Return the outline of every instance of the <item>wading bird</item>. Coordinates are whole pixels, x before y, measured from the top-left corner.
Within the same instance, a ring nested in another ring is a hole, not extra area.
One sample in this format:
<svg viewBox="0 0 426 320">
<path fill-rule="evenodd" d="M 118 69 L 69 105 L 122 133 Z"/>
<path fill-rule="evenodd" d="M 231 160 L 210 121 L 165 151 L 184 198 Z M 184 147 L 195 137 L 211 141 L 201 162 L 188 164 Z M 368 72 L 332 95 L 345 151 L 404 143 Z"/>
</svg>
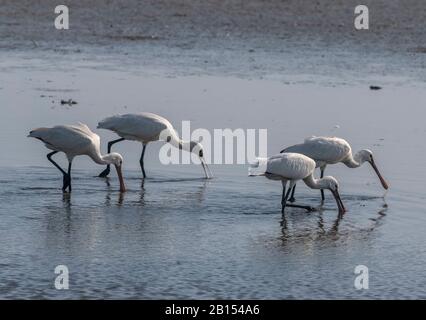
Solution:
<svg viewBox="0 0 426 320">
<path fill-rule="evenodd" d="M 211 178 L 212 174 L 204 159 L 203 152 L 203 148 L 200 143 L 193 141 L 184 141 L 180 139 L 170 122 L 166 119 L 158 115 L 144 112 L 145 113 L 117 115 L 109 117 L 103 120 L 99 123 L 97 128 L 107 129 L 113 131 L 122 138 L 108 142 L 108 152 L 111 152 L 112 145 L 124 140 L 131 140 L 141 142 L 143 146 L 140 161 L 141 170 L 144 178 L 146 177 L 144 166 L 144 156 L 146 147 L 149 142 L 163 140 L 178 148 L 191 152 L 197 155 L 200 159 L 206 178 Z M 110 173 L 110 167 L 108 164 L 107 168 L 98 176 L 105 177 Z"/>
<path fill-rule="evenodd" d="M 343 139 L 335 137 L 317 137 L 313 136 L 305 139 L 304 143 L 291 146 L 281 151 L 281 153 L 299 153 L 307 156 L 316 161 L 316 167 L 320 167 L 322 179 L 325 169 L 328 164 L 335 164 L 340 162 L 351 168 L 356 168 L 361 166 L 365 162 L 370 163 L 379 178 L 384 189 L 388 189 L 388 185 L 387 183 L 380 173 L 375 163 L 373 156 L 372 151 L 365 149 L 358 151 L 354 156 L 348 142 Z M 294 203 L 295 184 L 289 201 Z M 324 193 L 321 189 L 321 197 L 324 201 Z"/>
<path fill-rule="evenodd" d="M 116 168 L 120 185 L 120 191 L 124 193 L 125 189 L 124 181 L 122 175 L 122 163 L 123 159 L 121 155 L 117 153 L 110 153 L 105 155 L 101 155 L 100 150 L 100 139 L 98 135 L 94 133 L 84 124 L 79 123 L 78 125 L 62 125 L 49 128 L 40 128 L 30 131 L 28 137 L 32 137 L 41 140 L 47 148 L 54 151 L 47 155 L 48 160 L 63 173 L 63 185 L 62 189 L 65 193 L 67 187 L 71 193 L 71 166 L 74 157 L 80 155 L 87 155 L 95 162 L 102 165 L 109 164 L 113 164 Z M 69 160 L 68 173 L 60 167 L 51 157 L 58 152 L 64 152 Z"/>
<path fill-rule="evenodd" d="M 341 199 L 339 192 L 339 185 L 337 180 L 330 176 L 324 177 L 320 179 L 315 179 L 313 175 L 316 165 L 315 161 L 304 155 L 296 153 L 284 153 L 266 158 L 257 158 L 255 162 L 250 165 L 249 172 L 249 176 L 254 176 L 261 175 L 272 180 L 281 180 L 283 188 L 281 205 L 282 203 L 282 212 L 284 212 L 289 195 L 293 187 L 298 180 L 303 180 L 307 186 L 313 189 L 329 189 L 332 193 L 336 201 L 339 210 L 339 214 L 343 214 L 346 210 Z M 308 210 L 312 210 L 312 208 L 307 206 L 287 205 L 287 206 L 303 208 Z M 289 182 L 289 188 L 287 192 L 286 191 L 287 182 Z"/>
</svg>

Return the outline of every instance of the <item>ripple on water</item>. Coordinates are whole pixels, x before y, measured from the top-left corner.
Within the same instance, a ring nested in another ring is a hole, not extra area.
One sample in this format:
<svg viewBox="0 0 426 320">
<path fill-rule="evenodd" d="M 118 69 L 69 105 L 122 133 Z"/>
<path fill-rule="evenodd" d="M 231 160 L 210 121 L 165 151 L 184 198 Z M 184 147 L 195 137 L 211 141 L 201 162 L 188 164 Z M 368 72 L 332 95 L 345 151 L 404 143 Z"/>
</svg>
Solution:
<svg viewBox="0 0 426 320">
<path fill-rule="evenodd" d="M 0 295 L 5 298 L 20 297 L 60 298 L 241 298 L 323 298 L 362 297 L 353 287 L 353 267 L 363 263 L 370 266 L 375 285 L 363 297 L 374 297 L 395 296 L 418 297 L 425 293 L 420 289 L 413 291 L 415 281 L 426 274 L 422 265 L 424 253 L 421 244 L 425 241 L 421 225 L 425 221 L 419 210 L 421 201 L 411 192 L 409 202 L 391 193 L 384 197 L 346 192 L 342 197 L 348 209 L 347 213 L 339 218 L 334 199 L 328 194 L 324 205 L 320 206 L 319 193 L 299 189 L 297 203 L 314 205 L 319 211 L 309 212 L 294 208 L 287 208 L 283 216 L 280 211 L 281 190 L 274 184 L 257 185 L 246 183 L 246 177 L 227 176 L 209 181 L 174 173 L 172 178 L 165 175 L 142 181 L 137 171 L 127 173 L 128 192 L 122 194 L 117 191 L 115 177 L 108 180 L 92 178 L 91 173 L 77 172 L 72 195 L 60 191 L 61 178 L 54 171 L 46 170 L 43 177 L 33 168 L 28 172 L 22 168 L 3 177 L 4 183 L 0 184 L 0 230 L 0 242 L 9 244 L 0 251 L 0 271 L 3 281 L 0 287 Z M 72 292 L 58 293 L 51 288 L 52 268 L 58 264 L 66 264 L 79 276 L 74 280 Z M 403 281 L 390 285 L 387 279 L 400 271 L 404 272 Z M 26 274 L 24 287 L 21 277 Z"/>
</svg>

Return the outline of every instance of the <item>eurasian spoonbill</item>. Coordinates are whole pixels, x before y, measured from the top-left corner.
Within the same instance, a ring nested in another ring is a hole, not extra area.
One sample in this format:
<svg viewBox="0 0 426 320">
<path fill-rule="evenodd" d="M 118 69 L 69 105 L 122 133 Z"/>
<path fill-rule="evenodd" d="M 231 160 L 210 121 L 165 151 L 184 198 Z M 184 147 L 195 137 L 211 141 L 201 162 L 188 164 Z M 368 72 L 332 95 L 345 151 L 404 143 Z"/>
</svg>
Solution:
<svg viewBox="0 0 426 320">
<path fill-rule="evenodd" d="M 370 163 L 379 178 L 384 189 L 388 189 L 388 185 L 387 183 L 380 173 L 375 163 L 372 151 L 365 149 L 359 151 L 354 155 L 352 155 L 352 150 L 348 142 L 343 139 L 335 137 L 317 137 L 313 136 L 305 139 L 304 143 L 291 146 L 281 151 L 281 153 L 299 153 L 307 156 L 316 161 L 316 167 L 320 167 L 321 173 L 321 179 L 324 175 L 325 168 L 329 164 L 335 164 L 340 162 L 351 168 L 356 168 L 361 166 L 365 162 Z M 294 202 L 294 198 L 295 186 L 293 188 L 292 194 L 289 200 L 290 202 Z M 324 199 L 324 193 L 321 189 L 321 195 L 323 201 Z"/>
<path fill-rule="evenodd" d="M 117 153 L 110 153 L 103 156 L 100 152 L 100 140 L 99 136 L 91 131 L 85 124 L 80 123 L 76 125 L 61 125 L 50 128 L 38 128 L 31 131 L 28 136 L 41 140 L 47 148 L 54 151 L 47 155 L 48 160 L 63 173 L 63 185 L 62 189 L 65 193 L 67 187 L 71 193 L 71 166 L 74 157 L 80 155 L 87 155 L 95 162 L 99 164 L 114 164 L 116 168 L 119 180 L 121 193 L 125 191 L 124 181 L 122 175 L 122 165 L 123 159 L 121 155 Z M 69 160 L 68 172 L 62 169 L 51 157 L 58 152 L 64 152 Z"/>
<path fill-rule="evenodd" d="M 283 213 L 291 190 L 298 180 L 303 180 L 307 186 L 313 189 L 329 189 L 332 193 L 336 201 L 339 210 L 339 214 L 343 214 L 346 210 L 341 199 L 339 192 L 339 185 L 337 180 L 333 177 L 327 176 L 317 180 L 313 175 L 316 165 L 315 161 L 304 155 L 296 153 L 283 153 L 267 158 L 256 158 L 256 161 L 250 165 L 249 171 L 249 175 L 252 176 L 262 175 L 271 180 L 281 180 L 283 188 L 281 205 L 282 203 L 282 211 Z M 287 205 L 293 207 L 300 207 L 311 211 L 310 207 L 294 205 Z M 287 192 L 286 191 L 287 182 L 289 182 L 289 188 Z"/>
<path fill-rule="evenodd" d="M 156 114 L 143 112 L 144 113 L 118 115 L 112 116 L 100 121 L 97 128 L 107 129 L 113 131 L 122 138 L 108 142 L 108 152 L 111 152 L 112 145 L 118 142 L 125 140 L 139 141 L 143 144 L 142 153 L 140 159 L 140 165 L 144 179 L 146 175 L 144 168 L 144 156 L 146 147 L 148 143 L 153 141 L 164 140 L 176 147 L 196 154 L 200 159 L 206 178 L 212 177 L 211 171 L 208 167 L 203 154 L 203 148 L 200 143 L 193 141 L 184 141 L 180 139 L 170 122 L 166 119 Z M 98 176 L 102 177 L 106 177 L 110 171 L 110 165 Z"/>
</svg>

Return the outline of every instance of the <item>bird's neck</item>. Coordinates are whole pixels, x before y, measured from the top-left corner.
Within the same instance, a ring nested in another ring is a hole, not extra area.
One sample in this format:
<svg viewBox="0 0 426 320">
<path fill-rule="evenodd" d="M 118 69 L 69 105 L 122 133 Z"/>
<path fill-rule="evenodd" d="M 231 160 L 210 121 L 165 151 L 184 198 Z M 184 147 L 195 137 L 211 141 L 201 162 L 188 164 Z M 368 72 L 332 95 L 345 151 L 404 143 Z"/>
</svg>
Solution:
<svg viewBox="0 0 426 320">
<path fill-rule="evenodd" d="M 323 179 L 315 179 L 315 178 L 312 173 L 311 175 L 310 175 L 304 179 L 303 179 L 306 185 L 312 189 L 324 189 L 324 187 L 323 182 L 322 184 Z"/>
<path fill-rule="evenodd" d="M 363 162 L 360 156 L 360 153 L 356 153 L 353 157 L 351 153 L 344 161 L 342 161 L 347 167 L 352 168 L 356 168 L 362 165 Z"/>
<path fill-rule="evenodd" d="M 189 151 L 190 151 L 191 147 L 190 149 L 191 144 L 190 141 L 186 141 L 181 139 L 177 134 L 174 129 L 170 129 L 169 132 L 170 141 L 167 141 L 175 147 L 182 150 Z"/>
<path fill-rule="evenodd" d="M 175 147 L 179 149 L 188 150 L 189 150 L 189 142 L 179 139 L 181 138 L 175 139 L 172 138 L 169 143 Z"/>
<path fill-rule="evenodd" d="M 179 148 L 186 151 L 190 152 L 191 150 L 191 141 L 188 141 L 180 140 L 179 144 Z"/>
<path fill-rule="evenodd" d="M 99 151 L 91 154 L 90 155 L 91 159 L 96 163 L 102 165 L 112 164 L 112 159 L 111 154 L 108 154 L 102 155 Z"/>
</svg>

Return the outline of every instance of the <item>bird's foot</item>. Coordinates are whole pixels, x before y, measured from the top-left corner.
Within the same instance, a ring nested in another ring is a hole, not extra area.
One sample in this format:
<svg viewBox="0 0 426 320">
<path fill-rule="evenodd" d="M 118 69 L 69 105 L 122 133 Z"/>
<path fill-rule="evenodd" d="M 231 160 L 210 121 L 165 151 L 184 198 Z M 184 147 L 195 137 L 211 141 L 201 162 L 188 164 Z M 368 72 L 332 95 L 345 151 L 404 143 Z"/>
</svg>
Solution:
<svg viewBox="0 0 426 320">
<path fill-rule="evenodd" d="M 63 184 L 62 191 L 65 192 L 68 187 L 70 192 L 71 190 L 71 179 L 69 175 L 64 175 L 63 180 Z"/>
<path fill-rule="evenodd" d="M 293 197 L 291 197 L 288 201 L 292 203 L 293 203 L 297 200 Z"/>
<path fill-rule="evenodd" d="M 317 209 L 311 206 L 299 205 L 291 204 L 287 204 L 287 207 L 291 207 L 303 209 L 309 211 L 307 212 L 312 212 L 317 210 Z"/>
<path fill-rule="evenodd" d="M 108 176 L 110 172 L 110 169 L 108 168 L 106 169 L 99 174 L 98 177 L 104 178 Z"/>
</svg>

